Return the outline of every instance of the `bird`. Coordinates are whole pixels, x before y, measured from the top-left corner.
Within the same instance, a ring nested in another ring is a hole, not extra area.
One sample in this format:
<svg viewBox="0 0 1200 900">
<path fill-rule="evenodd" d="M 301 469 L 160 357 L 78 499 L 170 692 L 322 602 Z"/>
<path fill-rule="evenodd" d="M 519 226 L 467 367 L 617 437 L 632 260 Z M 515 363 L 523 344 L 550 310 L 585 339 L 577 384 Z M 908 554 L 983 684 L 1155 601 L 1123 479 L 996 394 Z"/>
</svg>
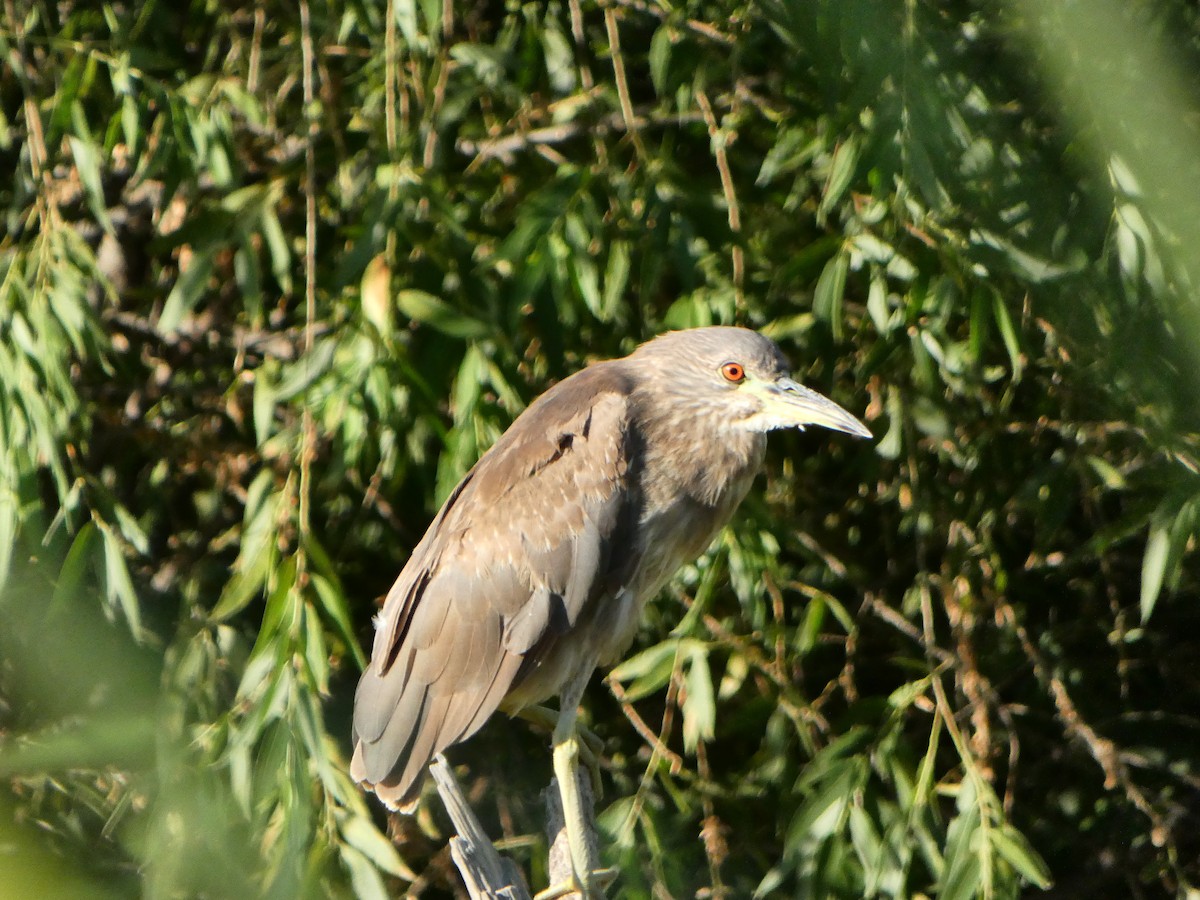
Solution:
<svg viewBox="0 0 1200 900">
<path fill-rule="evenodd" d="M 680 567 L 700 557 L 743 500 L 764 461 L 767 432 L 817 426 L 869 439 L 869 429 L 839 405 L 793 379 L 779 345 L 759 332 L 730 325 L 671 331 L 643 343 L 626 357 L 593 363 L 558 383 L 534 400 L 454 488 L 413 551 L 377 613 L 372 655 L 355 692 L 351 776 L 392 809 L 412 810 L 428 765 L 437 754 L 471 736 L 499 709 L 513 714 L 557 695 L 559 706 L 553 737 L 554 771 L 562 797 L 577 889 L 595 897 L 595 864 L 582 848 L 582 814 L 575 781 L 578 706 L 593 671 L 618 661 L 635 638 L 641 611 Z"/>
</svg>

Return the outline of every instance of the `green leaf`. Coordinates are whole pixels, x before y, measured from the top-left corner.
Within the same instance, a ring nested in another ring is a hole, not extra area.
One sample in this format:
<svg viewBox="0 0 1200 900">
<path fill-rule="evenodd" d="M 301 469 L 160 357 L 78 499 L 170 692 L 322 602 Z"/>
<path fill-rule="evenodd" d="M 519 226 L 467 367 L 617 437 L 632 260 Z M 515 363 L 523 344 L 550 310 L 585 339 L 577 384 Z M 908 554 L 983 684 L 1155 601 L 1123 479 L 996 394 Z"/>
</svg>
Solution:
<svg viewBox="0 0 1200 900">
<path fill-rule="evenodd" d="M 317 341 L 312 350 L 291 363 L 285 368 L 284 375 L 274 389 L 274 398 L 276 402 L 288 400 L 302 393 L 319 378 L 329 370 L 338 347 L 338 341 L 332 337 Z"/>
<path fill-rule="evenodd" d="M 1147 622 L 1152 614 L 1164 582 L 1170 546 L 1169 525 L 1164 519 L 1157 518 L 1151 525 L 1143 557 L 1139 606 L 1142 623 Z"/>
<path fill-rule="evenodd" d="M 1041 889 L 1048 889 L 1052 884 L 1052 877 L 1048 866 L 1020 832 L 1006 824 L 989 830 L 989 837 L 994 848 L 1025 879 Z"/>
<path fill-rule="evenodd" d="M 649 56 L 650 75 L 656 93 L 660 98 L 666 96 L 669 89 L 668 82 L 668 71 L 673 43 L 672 36 L 672 27 L 665 23 L 656 29 L 650 41 Z"/>
<path fill-rule="evenodd" d="M 324 612 L 349 650 L 359 668 L 364 670 L 368 662 L 359 645 L 351 619 L 348 602 L 340 585 L 317 573 L 312 573 L 310 577 L 317 597 Z"/>
<path fill-rule="evenodd" d="M 827 838 L 841 831 L 845 824 L 849 806 L 864 783 L 869 771 L 867 761 L 864 757 L 839 758 L 829 766 L 825 778 L 820 785 L 803 803 L 789 825 L 786 842 L 788 849 L 806 842 Z"/>
<path fill-rule="evenodd" d="M 815 149 L 808 132 L 800 127 L 783 128 L 763 161 L 755 182 L 759 187 L 769 185 L 778 175 L 793 172 L 810 159 Z"/>
<path fill-rule="evenodd" d="M 401 859 L 394 844 L 383 835 L 366 816 L 352 815 L 340 824 L 340 832 L 348 845 L 355 848 L 368 858 L 375 867 L 397 877 L 412 879 L 413 874 Z"/>
<path fill-rule="evenodd" d="M 462 339 L 478 338 L 488 333 L 489 329 L 485 323 L 452 307 L 444 301 L 424 291 L 413 289 L 399 291 L 396 297 L 396 303 L 400 310 L 412 320 L 428 325 L 449 336 Z"/>
<path fill-rule="evenodd" d="M 100 151 L 91 141 L 70 136 L 69 142 L 76 167 L 90 210 L 97 220 L 107 232 L 113 233 L 113 227 L 107 211 L 100 169 Z"/>
<path fill-rule="evenodd" d="M 195 307 L 204 293 L 213 269 L 214 259 L 214 250 L 210 248 L 196 250 L 191 257 L 187 269 L 179 277 L 164 303 L 158 323 L 158 329 L 165 334 L 170 334 L 176 331 L 183 320 Z"/>
<path fill-rule="evenodd" d="M 609 255 L 604 278 L 603 295 L 598 317 L 605 322 L 612 322 L 622 304 L 630 270 L 630 251 L 628 241 L 614 241 L 609 249 Z"/>
<path fill-rule="evenodd" d="M 601 296 L 598 271 L 594 261 L 581 250 L 573 250 L 568 260 L 568 267 L 576 290 L 590 312 L 598 319 L 603 319 L 603 307 Z"/>
<path fill-rule="evenodd" d="M 893 330 L 893 321 L 887 306 L 887 287 L 886 278 L 877 268 L 873 268 L 871 276 L 867 302 L 867 310 L 876 329 L 879 334 L 885 335 Z"/>
<path fill-rule="evenodd" d="M 943 867 L 939 881 L 938 900 L 969 900 L 975 896 L 981 885 L 980 849 L 979 844 L 980 812 L 976 795 L 968 779 L 960 784 L 957 802 L 958 813 L 948 826 Z"/>
<path fill-rule="evenodd" d="M 933 676 L 928 676 L 917 681 L 908 683 L 892 691 L 888 698 L 889 705 L 898 710 L 907 709 L 917 698 L 926 694 L 930 689 Z"/>
<path fill-rule="evenodd" d="M 626 699 L 633 702 L 659 690 L 670 680 L 682 642 L 677 640 L 668 640 L 653 646 L 637 654 L 614 668 L 608 677 L 616 681 L 630 684 L 625 690 Z"/>
<path fill-rule="evenodd" d="M 1016 331 L 1008 310 L 1002 298 L 998 292 L 993 292 L 992 297 L 993 316 L 999 329 L 1010 360 L 1013 382 L 1020 381 L 1024 365 L 1024 358 Z"/>
<path fill-rule="evenodd" d="M 835 149 L 830 166 L 829 174 L 818 210 L 818 220 L 822 221 L 839 201 L 852 180 L 858 163 L 860 141 L 856 135 L 851 135 Z"/>
<path fill-rule="evenodd" d="M 277 401 L 274 382 L 279 364 L 273 360 L 267 360 L 254 374 L 252 397 L 252 415 L 257 445 L 260 449 L 273 434 Z"/>
<path fill-rule="evenodd" d="M 795 648 L 801 656 L 806 655 L 816 647 L 826 615 L 828 608 L 822 597 L 816 596 L 809 600 L 801 627 L 796 632 Z"/>
<path fill-rule="evenodd" d="M 683 733 L 685 749 L 693 753 L 700 741 L 710 741 L 714 737 L 716 712 L 711 672 L 708 662 L 707 647 L 698 646 L 688 655 L 689 664 L 684 683 L 687 690 L 682 706 L 683 714 Z"/>
<path fill-rule="evenodd" d="M 126 620 L 135 639 L 140 641 L 144 638 L 140 617 L 140 605 L 130 577 L 122 546 L 117 536 L 106 523 L 98 523 L 103 539 L 103 550 L 106 596 L 110 608 L 120 611 Z"/>
<path fill-rule="evenodd" d="M 51 613 L 69 610 L 72 604 L 80 596 L 88 566 L 91 560 L 97 531 L 94 522 L 89 521 L 83 525 L 75 537 L 59 572 L 50 601 Z"/>
<path fill-rule="evenodd" d="M 1090 455 L 1085 459 L 1089 466 L 1097 476 L 1105 488 L 1113 490 L 1122 490 L 1126 488 L 1126 480 L 1119 470 L 1106 460 L 1098 456 Z"/>
<path fill-rule="evenodd" d="M 389 900 L 390 895 L 378 870 L 368 856 L 352 845 L 348 844 L 339 844 L 338 851 L 343 864 L 349 873 L 354 897 L 358 900 Z"/>
<path fill-rule="evenodd" d="M 826 264 L 815 288 L 813 302 L 813 312 L 816 318 L 829 324 L 834 340 L 841 341 L 843 333 L 842 309 L 849 263 L 848 254 L 839 251 Z"/>
</svg>

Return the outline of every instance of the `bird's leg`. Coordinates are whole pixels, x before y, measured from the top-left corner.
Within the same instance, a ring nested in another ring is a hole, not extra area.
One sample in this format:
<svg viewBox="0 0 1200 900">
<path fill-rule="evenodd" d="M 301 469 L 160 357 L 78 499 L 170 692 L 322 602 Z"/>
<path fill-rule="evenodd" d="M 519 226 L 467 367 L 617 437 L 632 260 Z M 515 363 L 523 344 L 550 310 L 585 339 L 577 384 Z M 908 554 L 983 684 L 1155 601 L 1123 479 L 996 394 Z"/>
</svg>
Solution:
<svg viewBox="0 0 1200 900">
<path fill-rule="evenodd" d="M 602 739 L 590 729 L 576 721 L 575 732 L 580 741 L 578 748 L 579 760 L 588 768 L 594 793 L 598 797 L 602 796 L 603 790 L 600 767 L 600 763 L 604 745 Z M 522 708 L 514 714 L 519 716 L 532 724 L 549 732 L 553 732 L 559 717 L 559 713 L 545 706 L 535 705 Z"/>
<path fill-rule="evenodd" d="M 584 811 L 576 776 L 576 762 L 580 754 L 580 743 L 577 731 L 577 710 L 583 691 L 591 672 L 590 667 L 566 685 L 561 694 L 561 704 L 553 735 L 553 766 L 559 788 L 574 885 L 553 885 L 537 896 L 539 900 L 545 900 L 578 890 L 588 900 L 603 900 L 605 886 L 611 881 L 615 873 L 600 868 L 595 842 L 589 839 L 589 821 Z"/>
</svg>

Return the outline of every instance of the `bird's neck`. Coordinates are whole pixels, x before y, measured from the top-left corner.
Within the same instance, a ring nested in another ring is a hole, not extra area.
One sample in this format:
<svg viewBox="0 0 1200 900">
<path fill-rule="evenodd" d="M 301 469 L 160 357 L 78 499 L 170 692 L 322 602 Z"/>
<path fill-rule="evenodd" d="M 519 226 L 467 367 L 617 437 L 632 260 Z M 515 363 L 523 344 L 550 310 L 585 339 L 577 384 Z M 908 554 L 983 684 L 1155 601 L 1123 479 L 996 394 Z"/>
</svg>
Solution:
<svg viewBox="0 0 1200 900">
<path fill-rule="evenodd" d="M 656 411 L 653 417 L 644 417 L 641 423 L 646 438 L 641 449 L 646 458 L 642 470 L 650 476 L 650 483 L 643 485 L 650 507 L 658 507 L 657 500 L 672 497 L 686 497 L 727 517 L 742 499 L 762 465 L 766 443 L 765 434 L 740 428 L 714 415 L 711 407 L 700 405 L 690 397 L 650 397 L 648 407 Z"/>
</svg>

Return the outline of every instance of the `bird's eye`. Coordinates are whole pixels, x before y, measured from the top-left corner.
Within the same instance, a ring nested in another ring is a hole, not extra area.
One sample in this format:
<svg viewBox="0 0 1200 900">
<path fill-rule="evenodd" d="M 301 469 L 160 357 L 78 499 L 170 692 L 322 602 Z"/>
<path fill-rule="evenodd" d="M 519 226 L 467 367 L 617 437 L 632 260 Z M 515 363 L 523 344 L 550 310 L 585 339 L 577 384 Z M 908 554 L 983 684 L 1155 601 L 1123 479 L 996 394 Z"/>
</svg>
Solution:
<svg viewBox="0 0 1200 900">
<path fill-rule="evenodd" d="M 741 364 L 734 362 L 728 362 L 723 364 L 720 371 L 724 378 L 728 381 L 735 384 L 740 384 L 745 378 L 745 373 L 744 368 Z"/>
</svg>

